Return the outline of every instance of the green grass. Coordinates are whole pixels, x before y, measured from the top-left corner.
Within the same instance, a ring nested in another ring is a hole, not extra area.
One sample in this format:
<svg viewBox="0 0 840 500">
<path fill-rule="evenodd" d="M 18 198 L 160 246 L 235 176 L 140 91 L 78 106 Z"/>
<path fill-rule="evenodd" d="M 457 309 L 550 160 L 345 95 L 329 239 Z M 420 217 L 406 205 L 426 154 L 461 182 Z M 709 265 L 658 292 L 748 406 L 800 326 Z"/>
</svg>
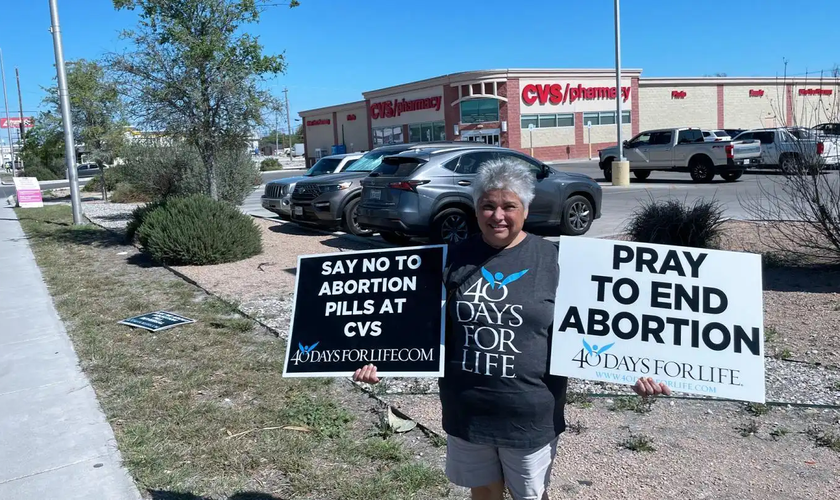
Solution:
<svg viewBox="0 0 840 500">
<path fill-rule="evenodd" d="M 755 420 L 751 420 L 743 425 L 738 427 L 737 429 L 742 437 L 748 437 L 757 434 L 760 429 L 761 424 Z"/>
<path fill-rule="evenodd" d="M 837 434 L 831 431 L 824 430 L 816 426 L 812 426 L 806 430 L 806 434 L 812 439 L 813 439 L 815 444 L 820 447 L 825 447 L 836 452 L 840 452 L 840 435 Z"/>
<path fill-rule="evenodd" d="M 770 432 L 770 436 L 775 440 L 777 440 L 789 434 L 789 431 L 785 428 L 780 427 Z"/>
<path fill-rule="evenodd" d="M 283 379 L 284 342 L 236 313 L 232 305 L 219 301 L 136 255 L 127 261 L 118 251 L 136 251 L 122 245 L 122 239 L 93 226 L 72 227 L 69 206 L 50 206 L 17 211 L 25 232 L 85 371 L 113 428 L 125 465 L 142 491 L 187 492 L 202 498 L 227 498 L 241 491 L 262 491 L 280 498 L 442 498 L 448 494 L 441 471 L 413 461 L 397 442 L 367 439 L 368 418 L 366 397 L 330 379 Z M 124 318 L 162 308 L 192 318 L 198 322 L 154 334 L 116 324 Z"/>
<path fill-rule="evenodd" d="M 832 389 L 836 391 L 840 391 L 840 381 L 834 381 L 831 387 Z"/>
<path fill-rule="evenodd" d="M 588 395 L 584 393 L 579 392 L 569 391 L 567 394 L 567 403 L 571 405 L 575 405 L 579 407 L 584 409 L 591 408 L 594 406 L 592 398 Z"/>
<path fill-rule="evenodd" d="M 764 332 L 765 342 L 771 342 L 777 339 L 778 337 L 778 332 L 775 327 L 769 326 L 765 328 Z"/>
<path fill-rule="evenodd" d="M 652 452 L 656 450 L 653 445 L 653 441 L 650 437 L 643 435 L 635 435 L 631 434 L 629 437 L 620 443 L 620 447 L 637 452 Z"/>
<path fill-rule="evenodd" d="M 787 360 L 792 358 L 793 356 L 792 352 L 788 349 L 786 348 L 782 348 L 784 349 L 777 350 L 774 356 L 776 359 Z"/>
<path fill-rule="evenodd" d="M 754 403 L 751 402 L 746 404 L 745 408 L 747 412 L 754 416 L 761 416 L 766 414 L 770 411 L 770 407 L 766 404 Z"/>
<path fill-rule="evenodd" d="M 651 397 L 644 398 L 636 396 L 629 396 L 625 397 L 618 397 L 613 400 L 613 404 L 609 409 L 612 411 L 632 411 L 640 414 L 649 413 L 652 409 L 655 399 Z"/>
</svg>

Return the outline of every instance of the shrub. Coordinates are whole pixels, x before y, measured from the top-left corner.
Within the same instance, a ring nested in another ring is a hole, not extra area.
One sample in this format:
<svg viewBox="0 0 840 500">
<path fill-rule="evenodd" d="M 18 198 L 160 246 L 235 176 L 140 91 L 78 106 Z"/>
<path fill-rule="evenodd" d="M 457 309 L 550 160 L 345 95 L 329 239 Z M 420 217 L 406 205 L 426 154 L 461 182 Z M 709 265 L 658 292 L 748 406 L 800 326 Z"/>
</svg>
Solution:
<svg viewBox="0 0 840 500">
<path fill-rule="evenodd" d="M 120 182 L 114 189 L 110 197 L 110 201 L 114 203 L 139 203 L 151 201 L 148 195 L 139 191 L 136 187 L 129 183 L 125 182 Z"/>
<path fill-rule="evenodd" d="M 627 231 L 632 241 L 647 243 L 662 244 L 703 248 L 714 248 L 718 246 L 724 221 L 724 209 L 718 201 L 699 198 L 692 207 L 675 199 L 663 200 L 650 200 L 642 203 L 631 216 L 627 227 Z"/>
<path fill-rule="evenodd" d="M 130 219 L 126 226 L 126 238 L 129 243 L 132 243 L 137 232 L 137 231 L 143 223 L 148 215 L 153 211 L 164 204 L 164 201 L 155 201 L 142 206 L 138 207 L 133 211 Z"/>
<path fill-rule="evenodd" d="M 53 171 L 41 165 L 33 165 L 32 167 L 25 166 L 24 171 L 24 175 L 27 177 L 34 177 L 41 181 L 59 180 L 63 178 L 59 176 Z"/>
<path fill-rule="evenodd" d="M 155 261 L 175 265 L 209 265 L 237 261 L 259 254 L 262 250 L 260 230 L 250 218 L 228 203 L 215 201 L 202 195 L 191 195 L 186 197 L 172 197 L 150 211 L 141 215 L 142 222 L 137 229 L 137 235 L 142 247 Z"/>
<path fill-rule="evenodd" d="M 150 199 L 157 200 L 173 196 L 183 196 L 206 193 L 208 180 L 200 157 L 195 149 L 182 143 L 171 145 L 145 144 L 134 144 L 126 150 L 125 180 L 134 186 L 138 192 L 147 195 Z M 230 150 L 219 154 L 216 163 L 217 186 L 220 199 L 235 204 L 240 204 L 250 192 L 255 184 L 260 184 L 258 169 L 247 151 Z"/>
<path fill-rule="evenodd" d="M 107 168 L 104 171 L 106 190 L 110 192 L 114 191 L 120 183 L 126 183 L 126 174 L 125 167 L 121 165 Z M 101 192 L 102 178 L 101 174 L 97 174 L 86 183 L 82 189 L 85 192 Z"/>
<path fill-rule="evenodd" d="M 263 160 L 260 164 L 260 171 L 271 171 L 280 170 L 283 168 L 281 163 L 276 159 L 272 158 L 268 158 Z"/>
</svg>

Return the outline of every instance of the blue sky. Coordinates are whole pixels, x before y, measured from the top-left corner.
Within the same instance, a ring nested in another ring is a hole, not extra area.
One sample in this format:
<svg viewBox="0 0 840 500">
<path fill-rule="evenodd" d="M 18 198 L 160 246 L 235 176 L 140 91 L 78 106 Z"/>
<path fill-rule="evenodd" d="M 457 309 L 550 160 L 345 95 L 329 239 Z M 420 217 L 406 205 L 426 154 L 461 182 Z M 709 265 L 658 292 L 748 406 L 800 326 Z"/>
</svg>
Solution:
<svg viewBox="0 0 840 500">
<path fill-rule="evenodd" d="M 367 0 L 302 0 L 299 8 L 275 7 L 264 13 L 260 23 L 248 29 L 259 37 L 268 53 L 285 53 L 289 71 L 265 84 L 278 93 L 287 86 L 293 119 L 298 111 L 361 99 L 361 92 L 454 72 L 498 68 L 606 68 L 614 66 L 613 0 L 563 0 L 531 2 L 484 0 L 480 2 Z M 772 76 L 783 73 L 785 58 L 789 75 L 829 69 L 839 62 L 840 30 L 833 20 L 840 19 L 840 0 L 810 0 L 800 6 L 785 0 L 730 0 L 722 2 L 660 0 L 622 0 L 622 67 L 643 69 L 642 76 L 701 76 L 722 72 L 732 76 Z M 5 27 L 0 43 L 4 57 L 11 112 L 18 113 L 14 68 L 20 69 L 24 109 L 28 116 L 42 109 L 43 86 L 52 85 L 55 71 L 47 0 L 1 0 L 0 15 Z M 136 19 L 131 12 L 115 12 L 111 0 L 58 0 L 66 59 L 95 59 L 120 46 L 119 31 L 133 26 Z"/>
</svg>

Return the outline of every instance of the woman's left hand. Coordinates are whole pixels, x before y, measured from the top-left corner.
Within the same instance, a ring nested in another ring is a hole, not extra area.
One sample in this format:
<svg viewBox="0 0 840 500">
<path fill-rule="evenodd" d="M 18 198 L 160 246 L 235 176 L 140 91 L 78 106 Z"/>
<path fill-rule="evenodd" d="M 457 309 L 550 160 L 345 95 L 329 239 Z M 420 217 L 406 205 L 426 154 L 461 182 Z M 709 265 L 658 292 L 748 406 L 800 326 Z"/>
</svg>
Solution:
<svg viewBox="0 0 840 500">
<path fill-rule="evenodd" d="M 633 389 L 638 395 L 643 397 L 650 396 L 662 395 L 671 396 L 671 389 L 663 382 L 657 383 L 650 377 L 646 378 L 642 377 L 633 385 Z"/>
</svg>

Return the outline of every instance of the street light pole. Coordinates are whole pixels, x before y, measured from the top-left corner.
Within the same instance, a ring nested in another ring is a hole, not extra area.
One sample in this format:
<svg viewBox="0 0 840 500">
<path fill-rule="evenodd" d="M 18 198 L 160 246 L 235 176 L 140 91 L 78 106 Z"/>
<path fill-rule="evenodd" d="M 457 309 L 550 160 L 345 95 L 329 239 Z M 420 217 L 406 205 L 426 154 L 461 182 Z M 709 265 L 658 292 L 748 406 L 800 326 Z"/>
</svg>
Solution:
<svg viewBox="0 0 840 500">
<path fill-rule="evenodd" d="M 2 74 L 2 80 L 4 100 L 6 120 L 6 125 L 8 137 L 9 153 L 12 166 L 12 175 L 16 177 L 17 173 L 15 167 L 13 145 L 11 133 L 11 122 L 9 114 L 9 109 L 6 86 L 4 65 L 2 53 L 0 49 L 0 74 Z"/>
<path fill-rule="evenodd" d="M 612 179 L 606 179 L 615 185 L 628 186 L 630 167 L 624 156 L 624 152 L 622 134 L 622 104 L 621 69 L 620 44 L 620 13 L 619 0 L 614 0 L 615 32 L 616 83 L 616 124 L 617 136 L 618 156 L 617 161 L 612 162 L 611 175 Z"/>
<path fill-rule="evenodd" d="M 74 224 L 79 225 L 83 223 L 77 172 L 75 158 L 75 149 L 65 68 L 57 4 L 55 0 L 49 0 L 51 20 L 51 31 L 53 38 L 59 97 L 65 140 L 65 153 L 68 178 L 70 187 L 71 203 Z"/>
<path fill-rule="evenodd" d="M 291 125 L 288 95 L 288 89 L 284 87 L 285 101 L 286 108 L 287 114 L 287 128 L 289 148 L 289 159 L 291 162 L 292 158 Z"/>
<path fill-rule="evenodd" d="M 22 149 L 25 143 L 24 135 L 25 129 L 24 115 L 22 103 L 22 98 L 21 94 L 19 72 L 17 66 L 15 69 L 17 88 L 18 95 L 19 101 L 20 119 L 19 130 L 19 162 L 22 171 L 25 168 L 21 154 L 22 154 Z"/>
</svg>

